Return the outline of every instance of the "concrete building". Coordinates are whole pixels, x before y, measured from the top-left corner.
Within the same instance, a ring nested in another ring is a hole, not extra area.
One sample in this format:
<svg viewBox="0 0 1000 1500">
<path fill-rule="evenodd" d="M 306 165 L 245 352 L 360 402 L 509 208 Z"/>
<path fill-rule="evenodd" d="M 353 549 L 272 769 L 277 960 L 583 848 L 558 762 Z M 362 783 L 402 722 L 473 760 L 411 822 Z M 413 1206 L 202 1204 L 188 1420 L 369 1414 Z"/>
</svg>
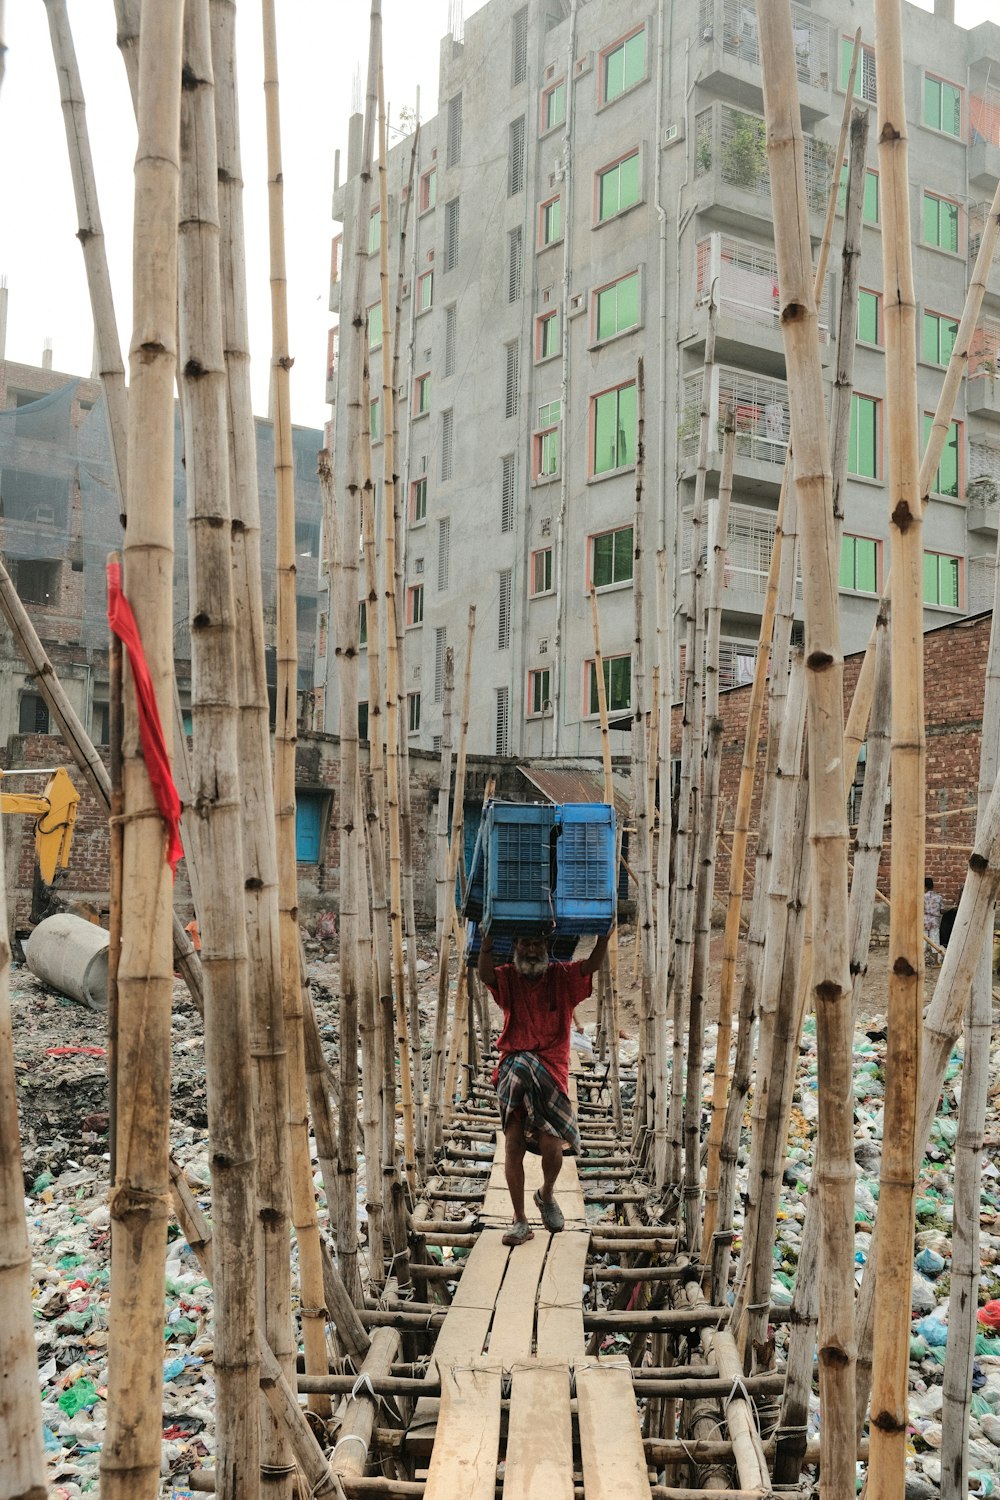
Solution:
<svg viewBox="0 0 1000 1500">
<path fill-rule="evenodd" d="M 478 604 L 470 749 L 496 755 L 596 754 L 598 743 L 589 584 L 597 585 L 611 712 L 626 713 L 632 700 L 633 552 L 638 359 L 645 363 L 644 579 L 652 619 L 654 550 L 669 547 L 675 591 L 687 563 L 709 289 L 715 284 L 719 311 L 708 493 L 718 484 L 722 414 L 734 407 L 739 435 L 723 608 L 722 684 L 738 684 L 751 672 L 789 428 L 755 14 L 738 0 L 629 4 L 606 0 L 492 0 L 441 45 L 439 113 L 420 127 L 412 203 L 404 203 L 413 138 L 390 151 L 390 247 L 396 260 L 401 217 L 408 210 L 397 450 L 406 508 L 407 675 L 411 744 L 431 748 L 440 732 L 444 647 L 463 653 L 467 604 Z M 961 311 L 985 213 L 1000 174 L 1000 26 L 988 21 L 969 31 L 908 4 L 904 8 L 910 185 L 922 406 L 932 412 Z M 985 607 L 1000 491 L 1000 270 L 995 266 L 926 524 L 926 627 Z M 879 179 L 873 127 L 866 187 L 854 407 L 841 584 L 844 651 L 864 644 L 888 562 Z M 871 0 L 792 5 L 812 228 L 817 244 L 832 176 L 854 29 L 866 39 L 855 93 L 874 106 L 876 89 Z M 341 268 L 355 266 L 356 234 L 366 237 L 372 392 L 379 392 L 378 219 L 355 223 L 362 118 L 353 117 L 346 180 L 335 187 L 332 310 L 341 310 Z M 328 387 L 338 480 L 345 481 L 345 405 L 358 377 L 333 327 Z M 822 305 L 827 373 L 833 365 L 842 215 Z M 337 730 L 335 658 L 320 644 L 322 728 Z M 381 463 L 379 401 L 371 403 L 376 475 Z"/>
</svg>

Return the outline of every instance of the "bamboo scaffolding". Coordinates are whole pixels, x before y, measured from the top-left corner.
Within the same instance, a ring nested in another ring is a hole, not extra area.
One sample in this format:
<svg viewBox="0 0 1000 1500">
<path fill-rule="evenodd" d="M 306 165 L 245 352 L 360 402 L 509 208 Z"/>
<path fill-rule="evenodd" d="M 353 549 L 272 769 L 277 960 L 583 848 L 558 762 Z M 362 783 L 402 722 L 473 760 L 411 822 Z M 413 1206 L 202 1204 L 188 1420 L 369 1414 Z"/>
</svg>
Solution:
<svg viewBox="0 0 1000 1500">
<path fill-rule="evenodd" d="M 233 524 L 230 539 L 236 619 L 236 666 L 239 701 L 238 750 L 242 785 L 241 836 L 245 919 L 250 969 L 251 1012 L 248 1032 L 252 1061 L 257 1163 L 257 1250 L 261 1329 L 285 1379 L 293 1373 L 295 1348 L 291 1320 L 286 1053 L 279 955 L 277 865 L 261 570 L 261 529 L 257 474 L 256 436 L 251 397 L 239 120 L 235 67 L 235 6 L 228 0 L 212 0 L 212 56 L 215 86 L 223 299 L 222 310 L 230 448 L 229 492 Z M 263 1489 L 276 1500 L 284 1500 L 291 1492 L 285 1436 L 268 1405 L 261 1404 Z"/>
<path fill-rule="evenodd" d="M 659 1188 L 667 1183 L 669 1147 L 668 1131 L 669 1069 L 667 1048 L 668 1026 L 668 981 L 671 921 L 670 872 L 672 832 L 671 785 L 672 749 L 671 743 L 673 659 L 673 615 L 668 549 L 660 548 L 656 555 L 656 647 L 659 670 L 660 730 L 657 758 L 657 777 L 659 792 L 656 880 L 656 964 L 653 976 L 653 1024 L 657 1039 L 653 1122 L 653 1180 Z"/>
<path fill-rule="evenodd" d="M 918 1164 L 916 1097 L 924 991 L 923 908 L 925 769 L 923 678 L 923 550 L 918 451 L 919 397 L 916 366 L 916 309 L 913 286 L 901 10 L 900 0 L 876 0 L 875 13 L 881 203 L 884 216 L 883 253 L 888 452 L 887 485 L 894 578 L 890 630 L 893 665 L 891 769 L 894 831 L 891 876 L 890 950 L 885 1112 L 879 1216 L 883 1223 L 878 1245 L 879 1313 L 875 1335 L 868 1491 L 871 1500 L 887 1500 L 899 1494 L 904 1480 L 908 1413 L 909 1342 L 914 1218 Z"/>
<path fill-rule="evenodd" d="M 380 831 L 372 772 L 362 773 L 361 788 L 373 908 L 372 932 L 361 946 L 359 993 L 359 1030 L 362 1058 L 363 1130 L 370 1277 L 380 1286 L 384 1280 L 383 1247 L 386 1175 L 395 1176 L 395 1150 L 394 1127 L 395 1077 L 393 1071 L 386 1077 L 383 1070 L 385 1052 L 382 1039 L 381 1004 L 375 993 L 385 994 L 388 962 L 384 878 L 376 879 L 375 858 L 381 854 Z M 367 902 L 361 902 L 361 924 L 364 929 Z M 387 1109 L 386 1090 L 390 1090 L 391 1108 Z"/>
<path fill-rule="evenodd" d="M 438 790 L 435 853 L 436 885 L 436 917 L 435 940 L 439 955 L 445 942 L 445 926 L 449 911 L 448 882 L 448 835 L 452 764 L 452 710 L 454 687 L 454 650 L 447 646 L 445 654 L 442 707 L 442 731 L 440 773 Z"/>
<path fill-rule="evenodd" d="M 837 585 L 837 530 L 834 518 L 804 179 L 803 145 L 790 9 L 785 0 L 759 0 L 758 13 L 781 306 L 790 399 L 805 578 L 804 601 L 813 901 L 825 919 L 813 940 L 813 986 L 821 1076 L 819 1137 L 821 1198 L 823 1218 L 819 1369 L 823 1409 L 821 1495 L 841 1497 L 853 1486 L 855 1363 L 853 1290 L 854 1178 L 851 1078 L 852 1047 L 847 932 L 847 832 L 842 765 L 844 732 Z"/>
<path fill-rule="evenodd" d="M 170 1106 L 171 910 L 170 872 L 164 857 L 164 830 L 139 745 L 137 714 L 131 692 L 127 692 L 124 742 L 123 939 L 119 968 L 120 1064 L 130 1090 L 120 1098 L 117 1176 L 111 1195 L 112 1263 L 109 1332 L 108 1424 L 101 1459 L 102 1492 L 112 1499 L 153 1500 L 158 1490 L 161 1440 L 162 1306 L 169 1187 L 167 1170 Z M 130 353 L 129 452 L 129 516 L 125 541 L 126 584 L 159 703 L 170 702 L 172 677 L 173 384 L 176 361 L 177 242 L 182 6 L 166 0 L 144 16 L 140 41 L 141 96 L 135 178 L 134 329 Z"/>
<path fill-rule="evenodd" d="M 594 641 L 594 672 L 597 687 L 603 770 L 603 794 L 606 802 L 614 806 L 614 793 L 607 699 L 607 685 L 605 680 L 599 626 L 596 589 L 592 586 L 590 592 L 593 637 Z M 612 1111 L 617 1131 L 623 1132 L 624 1126 L 621 1097 L 619 1055 L 618 1014 L 616 967 L 611 965 L 609 951 L 607 968 L 602 964 L 601 973 L 605 978 L 605 1020 L 610 1062 L 611 1098 Z M 617 932 L 611 937 L 617 950 Z"/>
<path fill-rule="evenodd" d="M 45 1500 L 48 1490 L 38 1396 L 38 1374 L 32 1306 L 32 1258 L 24 1209 L 24 1191 L 9 989 L 10 960 L 3 874 L 3 831 L 0 825 L 0 1302 L 5 1310 L 0 1322 L 0 1368 L 3 1372 L 3 1396 L 0 1402 L 0 1438 L 5 1459 L 0 1468 L 0 1500 Z"/>
<path fill-rule="evenodd" d="M 191 623 L 194 805 L 201 826 L 198 840 L 204 1010 L 206 1083 L 216 1263 L 214 1372 L 216 1393 L 217 1492 L 233 1498 L 259 1495 L 260 1452 L 258 1419 L 257 1268 L 252 1251 L 256 1213 L 255 1155 L 249 1038 L 249 973 L 243 903 L 239 757 L 234 604 L 230 544 L 229 463 L 220 283 L 218 179 L 210 25 L 208 0 L 186 0 L 184 24 L 184 68 L 189 82 L 182 95 L 179 260 L 180 396 L 184 422 Z"/>
</svg>

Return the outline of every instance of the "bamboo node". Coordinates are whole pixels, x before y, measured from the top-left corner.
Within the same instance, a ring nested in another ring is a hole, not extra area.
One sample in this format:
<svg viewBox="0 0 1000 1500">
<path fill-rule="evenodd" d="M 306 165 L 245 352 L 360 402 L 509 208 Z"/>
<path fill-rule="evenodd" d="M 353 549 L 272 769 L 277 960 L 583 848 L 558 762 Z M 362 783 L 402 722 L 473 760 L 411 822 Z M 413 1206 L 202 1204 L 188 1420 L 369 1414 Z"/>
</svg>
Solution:
<svg viewBox="0 0 1000 1500">
<path fill-rule="evenodd" d="M 908 503 L 901 499 L 893 509 L 891 518 L 892 522 L 901 533 L 905 534 L 914 522 L 915 517 Z"/>
<path fill-rule="evenodd" d="M 906 1422 L 897 1415 L 886 1411 L 871 1415 L 870 1426 L 888 1434 L 895 1434 L 905 1431 Z"/>
<path fill-rule="evenodd" d="M 888 143 L 904 139 L 902 134 L 891 122 L 886 121 L 882 129 L 879 134 L 879 141 Z"/>
<path fill-rule="evenodd" d="M 809 315 L 809 310 L 802 304 L 795 302 L 790 302 L 781 309 L 781 319 L 782 323 L 796 323 L 801 321 Z"/>
<path fill-rule="evenodd" d="M 810 670 L 818 672 L 828 670 L 834 663 L 834 658 L 832 654 L 828 652 L 818 651 L 812 651 L 806 659 L 806 665 Z"/>
<path fill-rule="evenodd" d="M 969 862 L 969 870 L 978 874 L 983 874 L 988 870 L 989 866 L 988 859 L 981 854 L 974 851 L 970 857 Z"/>
<path fill-rule="evenodd" d="M 171 1211 L 169 1193 L 155 1193 L 146 1191 L 124 1182 L 113 1189 L 109 1198 L 109 1211 L 112 1219 L 123 1222 L 134 1215 L 147 1219 L 152 1223 L 168 1217 Z"/>
<path fill-rule="evenodd" d="M 198 360 L 194 358 L 190 358 L 185 364 L 183 372 L 184 375 L 193 379 L 198 379 L 208 374 L 206 367 Z"/>
<path fill-rule="evenodd" d="M 815 985 L 814 990 L 817 999 L 828 1002 L 834 1002 L 840 999 L 843 993 L 842 987 L 833 980 L 822 980 Z"/>
<path fill-rule="evenodd" d="M 851 1361 L 848 1351 L 839 1345 L 828 1345 L 820 1348 L 818 1352 L 819 1364 L 828 1368 L 842 1369 L 847 1367 Z"/>
<path fill-rule="evenodd" d="M 894 962 L 892 966 L 892 973 L 898 976 L 913 977 L 917 971 L 904 955 L 900 955 Z"/>
</svg>

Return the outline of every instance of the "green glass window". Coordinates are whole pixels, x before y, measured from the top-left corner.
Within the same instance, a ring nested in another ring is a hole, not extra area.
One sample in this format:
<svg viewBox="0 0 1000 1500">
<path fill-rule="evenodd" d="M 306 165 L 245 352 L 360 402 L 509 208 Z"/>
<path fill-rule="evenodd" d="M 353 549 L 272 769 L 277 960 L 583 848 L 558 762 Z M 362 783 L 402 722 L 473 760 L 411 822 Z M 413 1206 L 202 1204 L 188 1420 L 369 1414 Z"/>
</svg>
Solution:
<svg viewBox="0 0 1000 1500">
<path fill-rule="evenodd" d="M 598 220 L 602 222 L 626 209 L 639 201 L 640 193 L 639 152 L 636 152 L 598 174 Z"/>
<path fill-rule="evenodd" d="M 635 461 L 637 419 L 636 386 L 631 383 L 594 397 L 592 473 L 599 474 L 632 465 Z"/>
<path fill-rule="evenodd" d="M 566 116 L 566 87 L 564 79 L 550 88 L 543 94 L 543 131 L 547 131 L 563 123 Z"/>
<path fill-rule="evenodd" d="M 539 320 L 538 359 L 543 360 L 553 357 L 560 352 L 559 329 L 559 319 L 557 313 L 553 313 Z"/>
<path fill-rule="evenodd" d="M 536 477 L 548 477 L 558 473 L 559 465 L 559 436 L 558 429 L 552 429 L 546 432 L 539 434 L 536 440 Z"/>
<path fill-rule="evenodd" d="M 377 441 L 381 439 L 381 411 L 379 397 L 370 402 L 370 436 L 373 441 Z"/>
<path fill-rule="evenodd" d="M 416 378 L 415 388 L 414 415 L 428 414 L 431 408 L 431 376 L 429 372 Z"/>
<path fill-rule="evenodd" d="M 533 553 L 531 560 L 531 592 L 534 596 L 552 591 L 552 548 L 544 548 Z"/>
<path fill-rule="evenodd" d="M 360 646 L 366 645 L 368 641 L 367 608 L 367 601 L 359 601 L 359 632 L 358 637 Z"/>
<path fill-rule="evenodd" d="M 631 580 L 633 576 L 633 527 L 626 527 L 596 535 L 592 539 L 591 582 L 596 589 Z"/>
<path fill-rule="evenodd" d="M 931 487 L 933 492 L 955 498 L 959 498 L 960 460 L 960 431 L 958 422 L 952 421 L 949 425 L 948 433 L 934 480 Z M 923 417 L 923 445 L 926 449 L 933 423 L 933 416 L 926 412 Z"/>
<path fill-rule="evenodd" d="M 852 398 L 848 466 L 849 472 L 863 477 L 878 478 L 880 470 L 879 435 L 879 402 L 875 398 L 854 394 Z"/>
<path fill-rule="evenodd" d="M 407 625 L 417 625 L 423 622 L 424 608 L 424 590 L 423 585 L 412 585 L 407 592 L 407 604 L 406 621 Z"/>
<path fill-rule="evenodd" d="M 639 317 L 639 275 L 636 271 L 596 293 L 595 336 L 599 342 L 638 325 Z"/>
<path fill-rule="evenodd" d="M 357 713 L 358 729 L 358 736 L 361 741 L 368 741 L 369 735 L 369 707 L 367 701 L 359 701 Z"/>
<path fill-rule="evenodd" d="M 956 253 L 959 248 L 958 204 L 924 191 L 923 196 L 923 238 L 925 244 Z"/>
<path fill-rule="evenodd" d="M 877 103 L 876 75 L 874 50 L 870 45 L 862 44 L 859 55 L 855 79 L 854 95 L 871 103 Z M 843 37 L 841 41 L 840 54 L 840 74 L 839 87 L 846 91 L 854 48 L 854 38 Z"/>
<path fill-rule="evenodd" d="M 548 245 L 560 239 L 561 235 L 561 200 L 557 198 L 542 206 L 541 239 L 543 245 Z"/>
<path fill-rule="evenodd" d="M 877 345 L 881 345 L 881 299 L 880 294 L 860 288 L 858 295 L 857 337 L 859 341 Z"/>
<path fill-rule="evenodd" d="M 944 366 L 949 362 L 957 335 L 958 322 L 936 314 L 924 312 L 923 317 L 923 330 L 922 347 L 923 359 L 928 362 Z"/>
<path fill-rule="evenodd" d="M 374 349 L 381 346 L 383 337 L 383 322 L 381 301 L 368 308 L 369 349 Z"/>
<path fill-rule="evenodd" d="M 380 243 L 381 219 L 380 210 L 376 209 L 370 216 L 368 234 L 368 254 L 374 254 L 379 251 Z"/>
<path fill-rule="evenodd" d="M 603 659 L 603 673 L 608 713 L 618 713 L 629 710 L 631 703 L 631 655 Z M 592 660 L 588 665 L 588 701 L 590 714 L 599 714 L 598 683 L 595 664 Z"/>
<path fill-rule="evenodd" d="M 924 552 L 924 603 L 943 607 L 958 608 L 960 597 L 960 560 L 956 557 Z"/>
<path fill-rule="evenodd" d="M 423 521 L 426 517 L 427 501 L 427 478 L 423 477 L 413 482 L 411 488 L 411 522 Z"/>
<path fill-rule="evenodd" d="M 421 705 L 421 695 L 418 691 L 407 695 L 408 713 L 408 731 L 412 734 L 417 733 L 420 727 Z"/>
<path fill-rule="evenodd" d="M 962 91 L 954 85 L 930 75 L 924 75 L 923 124 L 956 137 L 960 137 L 962 128 Z"/>
<path fill-rule="evenodd" d="M 614 99 L 643 80 L 646 70 L 646 32 L 642 29 L 606 53 L 603 58 L 602 98 L 606 102 Z"/>
<path fill-rule="evenodd" d="M 878 590 L 878 542 L 873 539 L 844 534 L 842 541 L 839 588 L 875 594 Z"/>
<path fill-rule="evenodd" d="M 536 716 L 545 712 L 551 707 L 550 680 L 550 668 L 533 670 L 530 674 L 530 713 Z"/>
<path fill-rule="evenodd" d="M 875 225 L 879 224 L 879 179 L 878 172 L 870 168 L 866 169 L 862 208 L 862 222 Z M 842 166 L 838 198 L 838 213 L 845 213 L 848 170 L 846 161 Z"/>
<path fill-rule="evenodd" d="M 417 312 L 424 312 L 432 307 L 433 285 L 433 271 L 424 272 L 418 279 L 417 286 Z"/>
</svg>

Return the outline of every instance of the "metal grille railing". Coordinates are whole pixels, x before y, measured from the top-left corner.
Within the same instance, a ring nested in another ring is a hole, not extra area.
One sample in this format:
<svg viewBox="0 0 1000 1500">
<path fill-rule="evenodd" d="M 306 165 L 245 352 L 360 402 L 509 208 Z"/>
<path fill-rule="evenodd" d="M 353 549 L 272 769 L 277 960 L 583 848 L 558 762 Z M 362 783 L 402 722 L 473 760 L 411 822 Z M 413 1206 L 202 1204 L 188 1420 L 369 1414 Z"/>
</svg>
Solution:
<svg viewBox="0 0 1000 1500">
<path fill-rule="evenodd" d="M 966 608 L 970 614 L 978 613 L 992 608 L 994 599 L 996 559 L 991 554 L 969 559 L 967 565 L 967 587 Z"/>
<path fill-rule="evenodd" d="M 970 343 L 968 373 L 970 379 L 996 376 L 1000 367 L 1000 320 L 986 317 L 981 319 L 974 329 Z"/>
<path fill-rule="evenodd" d="M 763 117 L 716 102 L 695 117 L 695 174 L 699 178 L 715 168 L 724 183 L 741 188 L 760 197 L 770 198 L 770 184 L 767 158 L 765 125 Z M 807 135 L 804 139 L 804 155 L 806 190 L 810 208 L 814 213 L 825 210 L 830 188 L 834 149 L 824 142 Z"/>
<path fill-rule="evenodd" d="M 697 244 L 696 306 L 707 300 L 715 282 L 715 297 L 720 313 L 777 328 L 780 306 L 776 255 L 772 249 L 729 235 L 716 233 Z M 827 344 L 829 337 L 829 306 L 828 287 L 824 285 L 819 314 L 821 341 Z"/>
<path fill-rule="evenodd" d="M 724 587 L 761 599 L 765 597 L 776 528 L 776 514 L 754 506 L 732 505 L 730 512 L 724 568 Z M 692 511 L 684 511 L 681 558 L 683 572 L 690 570 L 692 555 Z M 801 573 L 797 578 L 796 597 L 802 599 Z"/>
<path fill-rule="evenodd" d="M 721 434 L 727 410 L 731 407 L 736 415 L 736 455 L 779 465 L 784 464 L 789 438 L 789 412 L 787 386 L 785 382 L 719 365 L 714 372 L 715 395 L 711 405 L 715 419 L 710 437 L 710 451 L 717 453 L 721 450 Z M 679 439 L 682 454 L 686 459 L 695 456 L 698 448 L 703 372 L 695 372 L 685 378 L 682 417 Z"/>
<path fill-rule="evenodd" d="M 982 441 L 970 441 L 968 445 L 968 476 L 966 484 L 966 499 L 968 504 L 981 507 L 996 506 L 1000 501 L 1000 448 Z"/>
</svg>

